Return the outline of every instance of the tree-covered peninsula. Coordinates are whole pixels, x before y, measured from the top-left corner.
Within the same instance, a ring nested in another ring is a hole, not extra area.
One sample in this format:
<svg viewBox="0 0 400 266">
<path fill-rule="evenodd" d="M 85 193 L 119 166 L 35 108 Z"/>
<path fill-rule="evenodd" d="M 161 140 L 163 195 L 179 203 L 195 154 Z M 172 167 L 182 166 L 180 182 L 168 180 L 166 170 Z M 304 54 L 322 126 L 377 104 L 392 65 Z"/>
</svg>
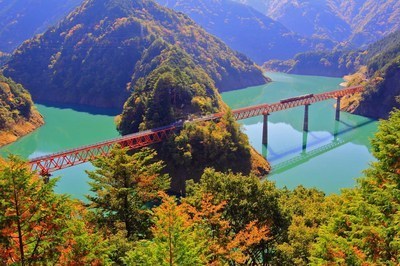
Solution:
<svg viewBox="0 0 400 266">
<path fill-rule="evenodd" d="M 5 78 L 0 72 L 0 146 L 7 144 L 14 141 L 18 138 L 27 134 L 43 124 L 44 122 L 42 117 L 33 105 L 30 94 L 19 84 L 8 78 Z"/>
<path fill-rule="evenodd" d="M 141 65 L 150 67 L 142 68 L 138 75 L 133 76 L 131 84 L 136 84 L 132 89 L 133 93 L 124 105 L 124 109 L 117 122 L 118 129 L 123 135 L 141 130 L 156 128 L 170 124 L 176 121 L 187 121 L 182 129 L 159 147 L 159 155 L 167 164 L 167 172 L 172 176 L 172 189 L 176 192 L 183 193 L 185 180 L 194 178 L 198 180 L 206 167 L 212 167 L 221 171 L 232 171 L 247 174 L 251 172 L 261 177 L 269 172 L 270 168 L 266 160 L 251 147 L 245 134 L 241 132 L 239 126 L 230 114 L 226 105 L 222 100 L 211 77 L 201 67 L 197 66 L 190 56 L 176 45 L 171 45 L 160 39 L 149 48 Z M 213 114 L 220 112 L 227 112 L 224 117 L 218 121 L 191 123 L 191 118 Z"/>
</svg>

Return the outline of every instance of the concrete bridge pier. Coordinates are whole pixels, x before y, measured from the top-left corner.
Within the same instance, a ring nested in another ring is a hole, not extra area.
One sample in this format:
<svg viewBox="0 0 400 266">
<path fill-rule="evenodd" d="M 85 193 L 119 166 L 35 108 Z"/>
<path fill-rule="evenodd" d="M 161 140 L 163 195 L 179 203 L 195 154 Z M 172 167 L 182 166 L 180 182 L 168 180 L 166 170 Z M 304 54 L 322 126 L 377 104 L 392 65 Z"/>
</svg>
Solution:
<svg viewBox="0 0 400 266">
<path fill-rule="evenodd" d="M 335 120 L 338 121 L 340 120 L 340 102 L 342 97 L 337 97 L 336 110 Z"/>
<path fill-rule="evenodd" d="M 304 121 L 303 127 L 303 131 L 306 131 L 307 133 L 308 129 L 308 121 L 309 105 L 311 104 L 306 104 L 305 106 Z"/>
<path fill-rule="evenodd" d="M 265 113 L 267 114 L 263 114 L 263 127 L 262 144 L 264 145 L 268 145 L 268 119 L 269 113 Z"/>
</svg>

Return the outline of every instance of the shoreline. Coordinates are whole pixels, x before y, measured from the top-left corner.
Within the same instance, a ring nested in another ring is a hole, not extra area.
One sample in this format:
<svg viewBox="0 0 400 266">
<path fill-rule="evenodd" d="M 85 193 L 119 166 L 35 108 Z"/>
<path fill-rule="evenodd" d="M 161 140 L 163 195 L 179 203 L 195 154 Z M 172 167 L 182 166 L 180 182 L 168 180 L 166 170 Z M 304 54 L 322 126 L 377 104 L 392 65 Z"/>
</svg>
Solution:
<svg viewBox="0 0 400 266">
<path fill-rule="evenodd" d="M 43 117 L 39 114 L 38 115 L 34 115 L 30 120 L 21 122 L 15 124 L 11 130 L 1 131 L 0 132 L 0 148 L 2 148 L 6 146 L 33 132 L 38 129 L 45 124 Z"/>
</svg>

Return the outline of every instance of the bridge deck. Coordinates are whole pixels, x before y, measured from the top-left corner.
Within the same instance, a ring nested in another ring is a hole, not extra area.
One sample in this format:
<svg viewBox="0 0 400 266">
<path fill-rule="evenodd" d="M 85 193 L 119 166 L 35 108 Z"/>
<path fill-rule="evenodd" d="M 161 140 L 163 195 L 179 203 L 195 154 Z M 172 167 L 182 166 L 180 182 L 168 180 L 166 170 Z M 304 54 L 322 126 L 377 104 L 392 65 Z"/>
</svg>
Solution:
<svg viewBox="0 0 400 266">
<path fill-rule="evenodd" d="M 128 147 L 132 149 L 136 149 L 160 142 L 168 138 L 174 132 L 183 126 L 183 120 L 169 125 L 154 129 L 127 135 L 97 143 L 76 148 L 47 155 L 35 158 L 29 161 L 32 171 L 39 171 L 41 175 L 49 175 L 51 172 L 87 162 L 99 156 L 104 156 L 108 154 L 114 145 L 118 144 L 124 147 Z M 347 95 L 357 93 L 362 91 L 364 87 L 359 86 L 318 94 L 311 94 L 306 96 L 295 97 L 283 100 L 279 102 L 270 104 L 263 104 L 237 109 L 232 111 L 234 117 L 238 120 L 244 119 L 256 116 L 268 114 L 279 111 L 299 106 L 306 105 L 333 98 L 338 98 Z M 218 113 L 195 119 L 189 122 L 209 121 L 222 117 L 224 113 Z"/>
</svg>

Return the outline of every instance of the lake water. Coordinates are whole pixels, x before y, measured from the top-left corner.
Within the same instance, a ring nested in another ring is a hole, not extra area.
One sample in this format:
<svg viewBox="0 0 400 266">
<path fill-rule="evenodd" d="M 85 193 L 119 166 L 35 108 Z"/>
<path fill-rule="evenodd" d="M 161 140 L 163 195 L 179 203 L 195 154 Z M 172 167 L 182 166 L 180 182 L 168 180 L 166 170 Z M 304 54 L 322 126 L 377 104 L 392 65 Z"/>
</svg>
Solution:
<svg viewBox="0 0 400 266">
<path fill-rule="evenodd" d="M 304 110 L 303 106 L 271 114 L 268 118 L 268 146 L 262 145 L 262 116 L 240 121 L 253 147 L 271 162 L 273 171 L 267 178 L 275 181 L 279 187 L 285 186 L 291 189 L 299 185 L 310 187 L 316 187 L 327 193 L 339 193 L 341 188 L 355 186 L 355 178 L 362 176 L 362 172 L 374 158 L 370 152 L 370 140 L 377 128 L 377 122 L 364 117 L 341 112 L 339 121 L 335 121 L 335 110 L 334 105 L 337 101 L 333 99 L 309 105 L 309 133 L 303 133 Z M 339 89 L 339 84 L 344 81 L 339 78 L 330 78 L 326 77 L 291 75 L 279 73 L 268 73 L 274 82 L 266 85 L 248 88 L 241 90 L 224 93 L 223 100 L 233 109 L 267 102 L 271 103 L 290 97 L 312 93 L 319 93 Z"/>
<path fill-rule="evenodd" d="M 45 119 L 45 124 L 34 132 L 9 145 L 5 146 L 0 149 L 0 155 L 5 156 L 10 152 L 21 156 L 25 158 L 32 158 L 56 152 L 113 138 L 119 135 L 115 127 L 113 111 L 106 112 L 102 109 L 90 108 L 81 108 L 77 109 L 52 107 L 37 104 L 37 108 Z M 93 170 L 91 163 L 86 163 L 80 165 L 54 172 L 53 176 L 58 176 L 62 177 L 57 184 L 56 192 L 70 194 L 75 197 L 81 199 L 85 199 L 84 195 L 88 193 L 89 189 L 88 180 L 85 170 Z"/>
<path fill-rule="evenodd" d="M 345 113 L 341 113 L 341 119 L 338 123 L 334 118 L 335 110 L 333 106 L 336 100 L 331 100 L 314 104 L 309 107 L 309 131 L 306 135 L 302 130 L 303 124 L 304 106 L 271 114 L 269 118 L 269 147 L 262 145 L 262 117 L 256 117 L 240 121 L 252 145 L 270 161 L 273 167 L 272 173 L 268 177 L 276 182 L 279 187 L 285 186 L 292 188 L 301 184 L 307 187 L 316 187 L 328 193 L 338 193 L 341 188 L 355 186 L 354 178 L 361 176 L 363 171 L 374 158 L 369 151 L 370 146 L 369 139 L 377 129 L 377 123 L 366 118 Z M 67 108 L 52 107 L 41 105 L 36 105 L 45 118 L 46 124 L 34 132 L 16 142 L 6 146 L 0 149 L 0 154 L 5 157 L 8 152 L 20 155 L 25 158 L 31 158 L 63 150 L 93 143 L 118 136 L 115 126 L 112 112 L 92 108 L 79 110 Z M 271 103 L 281 99 L 309 93 L 318 93 L 338 89 L 342 79 L 322 77 L 289 75 L 278 73 L 268 73 L 274 82 L 264 85 L 225 93 L 221 96 L 232 109 L 266 102 Z M 89 191 L 88 180 L 85 171 L 94 169 L 88 163 L 55 172 L 54 176 L 62 176 L 55 191 L 62 193 L 67 193 L 82 200 Z"/>
</svg>

